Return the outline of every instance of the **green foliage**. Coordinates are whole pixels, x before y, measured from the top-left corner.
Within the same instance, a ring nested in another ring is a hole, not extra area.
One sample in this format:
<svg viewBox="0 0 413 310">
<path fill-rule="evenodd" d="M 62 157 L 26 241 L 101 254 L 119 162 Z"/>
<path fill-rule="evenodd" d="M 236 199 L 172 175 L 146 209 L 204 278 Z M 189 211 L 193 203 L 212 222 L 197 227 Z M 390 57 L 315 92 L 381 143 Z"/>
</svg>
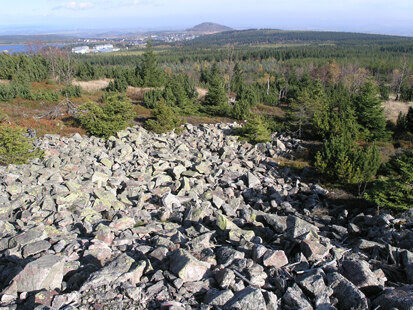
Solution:
<svg viewBox="0 0 413 310">
<path fill-rule="evenodd" d="M 250 115 L 250 105 L 248 101 L 244 100 L 240 100 L 236 102 L 235 102 L 231 109 L 230 116 L 235 119 L 238 120 L 243 120 L 247 119 Z"/>
<path fill-rule="evenodd" d="M 61 94 L 64 96 L 71 97 L 79 98 L 82 97 L 82 89 L 80 86 L 76 85 L 71 85 L 66 87 L 61 90 Z"/>
<path fill-rule="evenodd" d="M 304 128 L 308 126 L 314 118 L 314 115 L 322 111 L 326 101 L 326 94 L 322 85 L 319 80 L 312 82 L 308 76 L 304 76 L 298 83 L 299 86 L 296 90 L 296 98 L 291 100 L 290 109 L 290 121 L 294 124 L 298 131 L 299 137 L 301 138 Z"/>
<path fill-rule="evenodd" d="M 359 124 L 368 131 L 368 140 L 386 140 L 389 138 L 389 134 L 386 130 L 386 120 L 384 114 L 384 110 L 381 105 L 381 101 L 378 95 L 379 95 L 377 88 L 372 82 L 366 82 L 360 89 L 359 93 L 355 96 L 354 101 L 355 110 L 357 118 Z"/>
<path fill-rule="evenodd" d="M 382 84 L 379 86 L 380 98 L 385 101 L 389 100 L 389 98 L 391 91 L 391 87 L 387 85 L 383 84 Z"/>
<path fill-rule="evenodd" d="M 219 115 L 224 116 L 228 115 L 230 108 L 228 104 L 228 99 L 227 94 L 225 88 L 225 84 L 218 71 L 214 71 L 210 77 L 208 92 L 203 103 L 204 107 L 204 112 L 211 115 Z"/>
<path fill-rule="evenodd" d="M 326 104 L 321 107 L 321 110 L 316 110 L 313 115 L 311 122 L 312 122 L 313 134 L 322 139 L 327 139 L 331 136 L 336 136 L 345 132 L 352 139 L 358 139 L 361 135 L 361 127 L 357 122 L 356 113 L 352 104 L 350 95 L 346 88 L 341 83 L 330 89 L 327 96 L 328 100 Z"/>
<path fill-rule="evenodd" d="M 379 207 L 391 209 L 398 211 L 407 210 L 413 206 L 413 151 L 406 151 L 395 156 L 380 169 L 380 175 L 367 192 L 365 196 L 366 199 L 374 203 Z"/>
<path fill-rule="evenodd" d="M 181 75 L 175 75 L 168 78 L 166 85 L 164 89 L 152 89 L 145 93 L 143 101 L 144 101 L 144 105 L 148 108 L 155 108 L 157 104 L 161 99 L 165 101 L 165 104 L 174 109 L 181 114 L 186 115 L 193 115 L 198 112 L 198 108 L 195 104 L 194 99 L 196 95 L 195 88 L 189 80 L 187 76 Z"/>
<path fill-rule="evenodd" d="M 271 133 L 267 127 L 266 123 L 262 119 L 259 115 L 252 115 L 247 121 L 244 126 L 233 131 L 235 134 L 239 135 L 241 139 L 247 140 L 249 142 L 254 144 L 259 143 L 263 143 L 267 142 L 271 140 Z"/>
<path fill-rule="evenodd" d="M 396 125 L 396 131 L 399 133 L 404 133 L 408 131 L 408 125 L 407 118 L 407 114 L 401 113 L 403 112 L 399 112 L 399 113 Z"/>
<path fill-rule="evenodd" d="M 156 56 L 153 51 L 152 45 L 152 41 L 150 39 L 146 45 L 146 49 L 143 58 L 143 64 L 141 68 L 137 70 L 144 87 L 159 87 L 163 85 L 164 81 L 164 72 L 162 72 L 158 66 L 158 61 Z"/>
<path fill-rule="evenodd" d="M 128 82 L 127 81 L 123 76 L 119 76 L 114 79 L 114 81 L 110 81 L 108 86 L 106 90 L 109 91 L 114 92 L 118 92 L 122 93 L 126 92 L 128 86 Z"/>
<path fill-rule="evenodd" d="M 349 136 L 350 135 L 342 134 L 337 136 L 333 136 L 324 143 L 323 150 L 317 153 L 315 160 L 315 166 L 318 172 L 322 174 L 328 179 L 332 181 L 344 184 L 360 184 L 369 182 L 376 173 L 380 164 L 380 160 L 378 148 L 374 145 L 362 148 L 355 144 Z"/>
<path fill-rule="evenodd" d="M 413 133 L 413 107 L 410 107 L 406 116 L 406 120 L 407 126 L 406 126 L 408 131 L 412 133 Z"/>
<path fill-rule="evenodd" d="M 165 133 L 178 128 L 184 122 L 179 116 L 174 110 L 174 109 L 167 105 L 162 98 L 156 105 L 155 109 L 151 112 L 153 117 L 145 122 L 145 128 L 156 133 Z"/>
<path fill-rule="evenodd" d="M 406 102 L 413 101 L 413 86 L 410 86 L 405 83 L 403 83 L 400 90 L 400 100 L 401 100 Z"/>
<path fill-rule="evenodd" d="M 79 107 L 83 114 L 79 116 L 80 125 L 93 135 L 107 138 L 119 131 L 124 129 L 128 126 L 134 115 L 132 111 L 132 104 L 124 99 L 124 97 L 116 95 L 111 95 L 107 98 L 107 102 L 102 106 L 92 102 L 89 102 Z"/>
<path fill-rule="evenodd" d="M 29 83 L 25 83 L 21 84 L 15 80 L 9 85 L 4 85 L 0 84 L 0 101 L 10 101 L 18 97 L 29 100 L 40 100 L 54 102 L 58 101 L 58 95 L 56 92 L 52 91 L 41 90 L 33 91 Z"/>
<path fill-rule="evenodd" d="M 19 127 L 13 127 L 6 124 L 0 124 L 0 164 L 4 165 L 13 164 L 23 164 L 27 163 L 27 161 L 35 158 L 42 157 L 43 153 L 40 149 L 35 148 L 33 144 L 33 139 L 24 136 L 26 130 Z"/>
<path fill-rule="evenodd" d="M 151 89 L 145 93 L 143 100 L 144 106 L 150 109 L 151 109 L 155 108 L 156 104 L 163 96 L 164 91 L 161 89 Z"/>
<path fill-rule="evenodd" d="M 236 63 L 234 69 L 234 73 L 231 82 L 231 91 L 236 92 L 234 93 L 239 94 L 244 85 L 245 85 L 243 76 L 243 72 L 239 63 Z"/>
</svg>

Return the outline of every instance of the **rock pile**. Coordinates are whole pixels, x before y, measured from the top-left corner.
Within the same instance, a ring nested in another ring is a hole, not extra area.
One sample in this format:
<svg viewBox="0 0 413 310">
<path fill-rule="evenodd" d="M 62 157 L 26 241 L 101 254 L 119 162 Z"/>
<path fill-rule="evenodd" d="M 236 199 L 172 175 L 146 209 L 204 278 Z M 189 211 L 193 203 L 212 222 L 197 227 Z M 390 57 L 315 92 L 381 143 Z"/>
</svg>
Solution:
<svg viewBox="0 0 413 310">
<path fill-rule="evenodd" d="M 328 192 L 279 166 L 273 158 L 278 155 L 286 156 L 301 147 L 299 142 L 286 136 L 275 137 L 273 142 L 254 146 L 238 142 L 231 132 L 234 125 L 220 124 L 195 126 L 187 125 L 183 134 L 155 135 L 137 127 L 127 129 L 106 141 L 93 137 L 46 135 L 40 144 L 47 156 L 28 165 L 0 167 L 0 309 L 276 309 L 413 309 L 413 209 L 398 217 L 368 209 L 347 208 L 327 201 Z"/>
</svg>

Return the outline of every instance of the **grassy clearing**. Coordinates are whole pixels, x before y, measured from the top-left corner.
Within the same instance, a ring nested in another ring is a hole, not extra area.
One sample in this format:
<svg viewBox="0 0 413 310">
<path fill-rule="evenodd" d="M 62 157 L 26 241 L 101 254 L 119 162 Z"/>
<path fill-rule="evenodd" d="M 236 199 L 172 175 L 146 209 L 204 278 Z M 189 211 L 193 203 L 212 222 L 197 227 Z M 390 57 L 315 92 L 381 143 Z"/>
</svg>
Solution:
<svg viewBox="0 0 413 310">
<path fill-rule="evenodd" d="M 103 89 L 107 87 L 108 86 L 111 79 L 100 79 L 102 80 L 83 81 L 73 81 L 72 84 L 76 86 L 80 86 L 84 91 L 91 92 L 95 92 Z"/>
<path fill-rule="evenodd" d="M 283 109 L 279 107 L 275 106 L 271 106 L 260 103 L 254 107 L 250 110 L 254 113 L 259 114 L 264 114 L 274 116 L 281 118 L 283 118 L 285 117 L 285 113 Z"/>
<path fill-rule="evenodd" d="M 407 113 L 410 107 L 413 107 L 413 102 L 407 102 L 395 101 L 394 98 L 390 100 L 383 103 L 384 112 L 387 119 L 395 123 L 397 122 L 397 119 L 400 112 L 404 113 L 405 114 Z"/>
</svg>

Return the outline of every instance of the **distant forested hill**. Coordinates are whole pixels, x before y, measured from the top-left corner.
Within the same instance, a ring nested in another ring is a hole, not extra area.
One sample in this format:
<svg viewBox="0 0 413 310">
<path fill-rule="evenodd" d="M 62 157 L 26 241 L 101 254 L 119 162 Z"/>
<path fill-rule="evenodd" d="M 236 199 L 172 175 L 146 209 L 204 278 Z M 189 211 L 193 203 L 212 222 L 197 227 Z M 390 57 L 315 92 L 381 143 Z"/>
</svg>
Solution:
<svg viewBox="0 0 413 310">
<path fill-rule="evenodd" d="M 212 32 L 222 32 L 234 30 L 232 28 L 218 24 L 214 23 L 206 22 L 193 27 L 193 28 L 188 29 L 185 31 L 192 32 L 205 32 L 203 33 Z"/>
<path fill-rule="evenodd" d="M 362 41 L 377 42 L 375 43 L 382 44 L 388 42 L 413 42 L 413 38 L 386 35 L 368 34 L 359 33 L 339 32 L 311 31 L 294 31 L 272 30 L 260 30 L 253 29 L 249 30 L 235 31 L 237 30 L 223 32 L 200 37 L 190 41 L 183 43 L 186 46 L 192 46 L 196 47 L 200 46 L 221 46 L 229 44 L 238 45 L 253 45 L 270 44 L 293 43 L 342 43 L 347 43 Z"/>
</svg>

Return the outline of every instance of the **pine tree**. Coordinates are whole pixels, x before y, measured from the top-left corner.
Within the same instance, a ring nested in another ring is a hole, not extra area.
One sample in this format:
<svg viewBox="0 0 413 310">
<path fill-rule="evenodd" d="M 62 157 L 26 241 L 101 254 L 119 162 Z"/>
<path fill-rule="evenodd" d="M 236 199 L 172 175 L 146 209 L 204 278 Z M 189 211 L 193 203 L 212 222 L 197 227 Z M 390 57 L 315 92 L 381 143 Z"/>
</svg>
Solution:
<svg viewBox="0 0 413 310">
<path fill-rule="evenodd" d="M 339 135 L 332 136 L 327 140 L 325 142 L 322 151 L 318 152 L 315 159 L 315 166 L 318 172 L 319 172 L 332 181 L 344 184 L 355 184 L 359 185 L 359 194 L 361 193 L 360 189 L 364 184 L 364 188 L 371 180 L 378 170 L 380 164 L 379 149 L 374 145 L 370 145 L 362 148 L 355 144 L 350 135 L 344 132 Z"/>
<path fill-rule="evenodd" d="M 179 116 L 174 110 L 174 109 L 167 105 L 162 98 L 156 105 L 155 109 L 152 112 L 152 118 L 145 122 L 145 126 L 147 129 L 156 133 L 165 133 L 174 129 L 179 128 L 180 125 L 183 124 L 183 120 Z"/>
<path fill-rule="evenodd" d="M 386 130 L 386 120 L 384 115 L 384 111 L 381 105 L 381 102 L 377 88 L 372 82 L 366 82 L 361 88 L 359 92 L 354 99 L 354 103 L 357 119 L 359 124 L 368 130 L 369 134 L 368 138 L 371 140 L 385 140 L 390 136 Z"/>
<path fill-rule="evenodd" d="M 365 197 L 370 201 L 374 203 L 379 207 L 393 209 L 398 211 L 407 210 L 412 207 L 413 203 L 413 155 L 412 151 L 406 151 L 393 157 L 381 170 L 380 175 L 367 192 Z"/>
<path fill-rule="evenodd" d="M 239 63 L 236 63 L 234 69 L 234 73 L 231 82 L 231 90 L 237 94 L 238 96 L 245 85 L 243 77 L 243 72 Z"/>
<path fill-rule="evenodd" d="M 150 87 L 159 87 L 163 85 L 164 79 L 164 75 L 158 66 L 157 58 L 153 51 L 152 45 L 152 41 L 148 40 L 146 45 L 146 49 L 143 55 L 143 65 L 140 71 L 140 77 L 143 82 L 143 86 Z"/>
<path fill-rule="evenodd" d="M 204 105 L 209 106 L 206 110 L 207 113 L 213 114 L 226 115 L 229 109 L 228 98 L 224 87 L 225 83 L 218 72 L 214 70 L 214 72 L 209 83 L 208 93 L 207 94 L 204 101 Z"/>
<path fill-rule="evenodd" d="M 13 164 L 25 164 L 28 160 L 43 156 L 43 152 L 39 149 L 34 148 L 33 139 L 26 137 L 25 135 L 26 129 L 19 127 L 13 127 L 7 124 L 0 124 L 0 164 L 4 165 Z"/>
</svg>

